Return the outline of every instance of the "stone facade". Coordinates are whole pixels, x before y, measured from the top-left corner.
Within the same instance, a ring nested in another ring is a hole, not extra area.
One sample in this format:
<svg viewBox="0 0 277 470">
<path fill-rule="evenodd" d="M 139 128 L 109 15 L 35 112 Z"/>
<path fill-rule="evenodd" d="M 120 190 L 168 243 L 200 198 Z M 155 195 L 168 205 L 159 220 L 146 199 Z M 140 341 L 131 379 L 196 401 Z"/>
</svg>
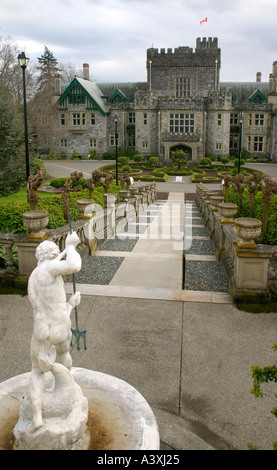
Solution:
<svg viewBox="0 0 277 470">
<path fill-rule="evenodd" d="M 147 83 L 97 84 L 90 82 L 88 64 L 84 64 L 84 78 L 76 78 L 62 94 L 58 84 L 56 89 L 57 111 L 57 132 L 53 140 L 49 145 L 57 156 L 65 152 L 69 158 L 75 149 L 81 158 L 88 156 L 90 150 L 95 150 L 100 159 L 106 151 L 115 151 L 115 119 L 117 119 L 118 145 L 136 150 L 140 155 L 158 155 L 161 162 L 169 162 L 172 151 L 178 148 L 188 151 L 192 162 L 197 162 L 206 155 L 219 156 L 227 156 L 238 151 L 241 132 L 242 134 L 241 145 L 253 154 L 277 158 L 277 124 L 276 120 L 277 100 L 277 61 L 273 63 L 273 69 L 268 82 L 261 82 L 261 73 L 257 73 L 255 82 L 248 83 L 220 82 L 221 54 L 217 38 L 197 38 L 195 51 L 189 47 L 179 47 L 175 49 L 147 49 Z"/>
</svg>

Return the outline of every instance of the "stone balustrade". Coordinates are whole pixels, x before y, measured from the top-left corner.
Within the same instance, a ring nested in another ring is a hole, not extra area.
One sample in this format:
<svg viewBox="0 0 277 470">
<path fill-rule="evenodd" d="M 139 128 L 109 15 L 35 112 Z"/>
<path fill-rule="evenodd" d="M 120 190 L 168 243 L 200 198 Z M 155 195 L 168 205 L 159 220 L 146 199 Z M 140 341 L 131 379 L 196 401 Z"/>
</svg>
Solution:
<svg viewBox="0 0 277 470">
<path fill-rule="evenodd" d="M 80 216 L 78 220 L 72 224 L 72 230 L 78 234 L 80 241 L 78 248 L 83 261 L 91 254 L 99 248 L 105 239 L 114 237 L 123 219 L 128 219 L 128 221 L 135 217 L 150 204 L 156 200 L 157 196 L 155 183 L 150 183 L 137 188 L 132 187 L 127 191 L 120 192 L 121 201 L 116 204 L 116 195 L 109 193 L 104 195 L 104 209 L 95 206 L 92 200 L 81 200 L 78 206 L 80 212 Z M 2 285 L 13 285 L 25 287 L 30 274 L 37 264 L 35 253 L 37 246 L 42 240 L 35 237 L 30 237 L 30 234 L 0 234 L 0 244 L 5 248 L 6 254 L 6 267 L 0 270 L 0 281 Z M 61 252 L 65 249 L 65 241 L 69 231 L 69 225 L 64 226 L 54 230 L 44 229 L 44 235 L 43 240 L 52 241 L 58 246 Z M 14 248 L 17 249 L 18 257 L 18 261 L 15 260 L 13 253 Z"/>
<path fill-rule="evenodd" d="M 268 295 L 268 272 L 269 260 L 273 255 L 277 254 L 277 246 L 269 246 L 258 242 L 261 232 L 261 222 L 256 219 L 248 218 L 242 218 L 234 219 L 237 212 L 237 205 L 223 202 L 219 195 L 214 195 L 208 189 L 202 185 L 197 185 L 197 191 L 196 201 L 201 211 L 203 218 L 209 230 L 210 238 L 214 240 L 217 258 L 222 264 L 228 284 L 230 292 L 235 299 L 246 298 L 247 295 Z"/>
</svg>

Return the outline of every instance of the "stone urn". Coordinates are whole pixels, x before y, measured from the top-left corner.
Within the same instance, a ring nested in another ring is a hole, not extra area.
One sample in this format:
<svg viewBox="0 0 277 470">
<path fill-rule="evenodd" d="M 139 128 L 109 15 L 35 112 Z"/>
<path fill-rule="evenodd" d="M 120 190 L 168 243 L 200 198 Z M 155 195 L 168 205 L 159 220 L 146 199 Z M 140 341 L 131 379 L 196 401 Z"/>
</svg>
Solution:
<svg viewBox="0 0 277 470">
<path fill-rule="evenodd" d="M 255 248 L 256 246 L 255 240 L 261 235 L 262 227 L 262 223 L 260 220 L 253 218 L 239 218 L 234 220 L 234 226 L 236 235 L 241 239 L 237 242 L 240 247 L 251 248 Z"/>
<path fill-rule="evenodd" d="M 130 192 L 127 190 L 120 190 L 119 193 L 120 198 L 124 201 L 122 202 L 128 202 L 128 198 L 130 197 Z"/>
<path fill-rule="evenodd" d="M 220 202 L 218 206 L 218 211 L 220 215 L 223 218 L 219 221 L 222 223 L 229 223 L 231 224 L 235 221 L 233 220 L 237 212 L 237 205 L 233 203 Z"/>
<path fill-rule="evenodd" d="M 213 195 L 215 196 L 211 196 L 210 201 L 212 205 L 213 207 L 214 205 L 213 209 L 214 211 L 218 211 L 218 208 L 219 204 L 223 202 L 224 201 L 224 197 L 219 195 Z"/>
<path fill-rule="evenodd" d="M 206 203 L 210 203 L 212 201 L 210 201 L 212 196 L 216 196 L 217 195 L 216 192 L 212 191 L 206 191 L 204 196 L 206 201 Z"/>
<path fill-rule="evenodd" d="M 91 199 L 79 199 L 81 200 L 77 200 L 77 206 L 78 210 L 81 214 L 79 218 L 82 219 L 91 219 L 93 216 L 92 211 L 93 213 L 94 205 L 94 201 Z"/>
<path fill-rule="evenodd" d="M 131 196 L 133 197 L 137 195 L 138 193 L 138 189 L 134 187 L 131 187 L 130 190 Z"/>
<path fill-rule="evenodd" d="M 49 212 L 42 210 L 31 210 L 22 214 L 24 227 L 28 229 L 30 233 L 28 234 L 27 238 L 38 239 L 44 239 L 47 233 L 43 229 L 47 226 L 49 219 Z"/>
</svg>

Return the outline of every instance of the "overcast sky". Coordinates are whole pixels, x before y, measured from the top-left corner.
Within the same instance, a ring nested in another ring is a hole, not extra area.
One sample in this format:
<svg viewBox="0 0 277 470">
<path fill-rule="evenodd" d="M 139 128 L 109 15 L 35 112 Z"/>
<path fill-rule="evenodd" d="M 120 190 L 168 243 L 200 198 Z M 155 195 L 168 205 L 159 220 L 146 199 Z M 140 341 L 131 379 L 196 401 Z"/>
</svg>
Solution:
<svg viewBox="0 0 277 470">
<path fill-rule="evenodd" d="M 218 37 L 219 45 L 221 49 L 221 81 L 255 81 L 256 72 L 262 72 L 262 81 L 267 81 L 272 69 L 272 63 L 277 60 L 277 0 L 23 0 L 0 0 L 0 35 L 12 37 L 20 49 L 25 51 L 30 57 L 33 63 L 37 65 L 37 58 L 43 53 L 45 45 L 53 52 L 58 62 L 82 67 L 82 63 L 89 62 L 91 79 L 97 82 L 123 82 L 146 81 L 146 49 L 153 46 L 157 48 L 173 48 L 183 46 L 195 47 L 197 37 Z M 207 22 L 199 23 L 207 17 Z"/>
</svg>

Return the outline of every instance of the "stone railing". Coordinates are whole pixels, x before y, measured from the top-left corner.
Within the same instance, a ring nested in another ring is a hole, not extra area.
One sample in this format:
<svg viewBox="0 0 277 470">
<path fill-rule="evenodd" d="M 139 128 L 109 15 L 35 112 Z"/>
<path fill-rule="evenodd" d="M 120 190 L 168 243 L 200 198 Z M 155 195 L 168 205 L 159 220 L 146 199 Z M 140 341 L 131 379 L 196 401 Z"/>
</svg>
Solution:
<svg viewBox="0 0 277 470">
<path fill-rule="evenodd" d="M 121 201 L 116 204 L 116 195 L 109 193 L 104 195 L 104 209 L 97 207 L 89 200 L 81 200 L 78 206 L 80 212 L 80 216 L 78 220 L 72 224 L 72 230 L 78 234 L 80 242 L 77 248 L 81 256 L 83 261 L 91 254 L 98 249 L 107 238 L 114 238 L 121 225 L 122 220 L 127 218 L 129 222 L 151 203 L 155 201 L 157 197 L 156 192 L 156 183 L 143 185 L 136 188 L 132 187 L 127 191 L 120 191 Z M 69 232 L 69 225 L 64 226 L 54 230 L 44 229 L 44 234 L 42 238 L 31 236 L 31 234 L 0 234 L 0 244 L 5 248 L 6 254 L 6 268 L 0 270 L 0 283 L 6 285 L 21 286 L 25 287 L 29 276 L 37 264 L 35 253 L 37 247 L 42 240 L 46 240 L 53 241 L 59 248 L 61 252 L 64 250 L 66 238 Z M 18 260 L 16 260 L 13 254 L 15 248 L 17 252 Z"/>
<path fill-rule="evenodd" d="M 277 255 L 277 246 L 270 246 L 259 243 L 262 227 L 262 223 L 256 219 L 250 218 L 242 218 L 234 219 L 237 212 L 237 205 L 223 202 L 224 198 L 215 191 L 211 191 L 206 187 L 201 184 L 197 186 L 197 193 L 196 200 L 206 225 L 209 230 L 210 238 L 215 241 L 216 254 L 223 267 L 228 284 L 230 292 L 236 300 L 248 294 L 255 295 L 268 294 L 268 270 L 270 258 Z"/>
</svg>

